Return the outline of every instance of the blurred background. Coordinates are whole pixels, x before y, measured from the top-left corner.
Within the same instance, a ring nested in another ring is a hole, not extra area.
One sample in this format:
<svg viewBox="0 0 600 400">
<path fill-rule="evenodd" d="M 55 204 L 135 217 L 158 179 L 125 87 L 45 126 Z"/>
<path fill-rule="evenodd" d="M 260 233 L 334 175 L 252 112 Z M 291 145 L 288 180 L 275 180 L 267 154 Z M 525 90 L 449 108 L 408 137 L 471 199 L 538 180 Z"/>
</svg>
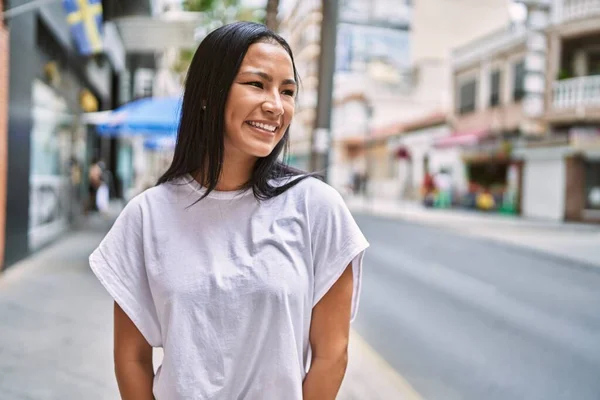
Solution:
<svg viewBox="0 0 600 400">
<path fill-rule="evenodd" d="M 128 200 L 153 185 L 171 161 L 185 74 L 198 43 L 211 31 L 226 23 L 245 19 L 265 23 L 291 43 L 301 81 L 287 162 L 298 168 L 321 172 L 342 195 L 372 245 L 366 256 L 360 312 L 352 333 L 350 365 L 340 399 L 600 399 L 600 63 L 600 0 L 4 0 L 0 4 L 0 399 L 117 399 L 111 363 L 111 301 L 87 268 L 87 258 Z"/>
</svg>

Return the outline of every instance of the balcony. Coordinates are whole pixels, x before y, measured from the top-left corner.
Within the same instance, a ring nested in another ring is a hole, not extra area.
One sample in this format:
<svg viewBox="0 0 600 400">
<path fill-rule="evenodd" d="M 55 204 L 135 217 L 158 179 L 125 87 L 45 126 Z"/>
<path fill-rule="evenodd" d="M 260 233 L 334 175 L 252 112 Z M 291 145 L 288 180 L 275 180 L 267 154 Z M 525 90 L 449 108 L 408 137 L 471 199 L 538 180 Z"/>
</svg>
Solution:
<svg viewBox="0 0 600 400">
<path fill-rule="evenodd" d="M 586 107 L 600 107 L 600 76 L 588 76 L 584 77 L 580 77 L 558 81 L 554 82 L 553 93 L 553 106 L 560 109 Z"/>
<path fill-rule="evenodd" d="M 554 18 L 557 23 L 562 23 L 593 16 L 600 16 L 600 0 L 557 0 L 554 9 Z"/>
<path fill-rule="evenodd" d="M 484 59 L 489 59 L 503 52 L 525 43 L 527 36 L 527 30 L 525 25 L 517 24 L 506 27 L 474 40 L 455 49 L 452 53 L 452 65 L 455 70 L 472 65 L 474 63 Z"/>
<path fill-rule="evenodd" d="M 551 109 L 547 113 L 548 122 L 557 123 L 590 122 L 596 122 L 600 121 L 600 76 L 584 76 L 556 81 L 553 85 Z"/>
</svg>

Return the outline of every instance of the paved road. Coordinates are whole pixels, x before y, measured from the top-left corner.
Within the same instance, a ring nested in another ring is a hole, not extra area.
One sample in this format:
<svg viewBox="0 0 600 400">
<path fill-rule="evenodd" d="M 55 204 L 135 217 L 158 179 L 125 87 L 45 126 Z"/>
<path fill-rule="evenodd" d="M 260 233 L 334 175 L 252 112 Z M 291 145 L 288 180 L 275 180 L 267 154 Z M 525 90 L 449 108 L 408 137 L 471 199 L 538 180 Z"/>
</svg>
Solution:
<svg viewBox="0 0 600 400">
<path fill-rule="evenodd" d="M 454 231 L 357 214 L 357 220 L 371 243 L 366 259 L 360 309 L 354 328 L 377 351 L 427 400 L 559 399 L 599 400 L 600 394 L 600 269 L 512 246 L 461 236 Z"/>
</svg>

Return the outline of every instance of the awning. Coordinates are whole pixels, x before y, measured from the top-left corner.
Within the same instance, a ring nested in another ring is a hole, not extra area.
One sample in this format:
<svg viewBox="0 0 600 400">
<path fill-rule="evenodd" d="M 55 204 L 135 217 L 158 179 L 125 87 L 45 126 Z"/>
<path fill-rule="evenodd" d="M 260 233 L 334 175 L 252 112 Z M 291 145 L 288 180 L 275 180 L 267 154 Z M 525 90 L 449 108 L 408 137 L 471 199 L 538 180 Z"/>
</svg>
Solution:
<svg viewBox="0 0 600 400">
<path fill-rule="evenodd" d="M 164 137 L 160 136 L 152 136 L 144 139 L 144 147 L 146 150 L 159 151 L 165 151 L 174 150 L 176 142 L 176 138 L 173 136 Z"/>
<path fill-rule="evenodd" d="M 166 97 L 162 98 L 145 98 L 128 103 L 116 109 L 105 119 L 103 123 L 97 125 L 97 131 L 99 135 L 106 136 L 175 136 L 177 131 L 180 116 L 181 102 L 181 98 L 177 97 Z"/>
<path fill-rule="evenodd" d="M 89 112 L 81 114 L 81 119 L 84 124 L 93 125 L 97 125 L 105 123 L 108 121 L 113 111 L 99 111 L 97 112 Z"/>
<path fill-rule="evenodd" d="M 483 138 L 489 134 L 489 130 L 479 130 L 475 131 L 461 132 L 456 132 L 449 136 L 439 138 L 434 142 L 434 146 L 439 148 L 459 146 L 467 146 L 476 144 Z"/>
</svg>

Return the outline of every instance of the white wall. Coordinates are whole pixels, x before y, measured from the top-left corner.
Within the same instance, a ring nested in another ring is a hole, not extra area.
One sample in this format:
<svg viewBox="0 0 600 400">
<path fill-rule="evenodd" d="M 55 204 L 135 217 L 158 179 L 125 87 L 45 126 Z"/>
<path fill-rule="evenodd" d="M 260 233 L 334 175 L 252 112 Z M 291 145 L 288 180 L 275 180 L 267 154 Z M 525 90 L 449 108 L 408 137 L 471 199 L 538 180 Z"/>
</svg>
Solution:
<svg viewBox="0 0 600 400">
<path fill-rule="evenodd" d="M 564 217 L 565 199 L 566 175 L 564 158 L 535 158 L 526 161 L 524 166 L 523 177 L 523 215 L 526 217 L 546 219 L 561 221 Z"/>
<path fill-rule="evenodd" d="M 433 173 L 438 172 L 442 169 L 446 169 L 450 170 L 452 188 L 461 193 L 467 192 L 468 186 L 466 171 L 466 167 L 461 155 L 461 149 L 458 147 L 450 147 L 448 148 L 434 148 L 430 153 L 430 169 Z"/>
<path fill-rule="evenodd" d="M 506 26 L 510 22 L 509 5 L 507 0 L 439 0 L 435 1 L 414 1 L 413 18 L 411 29 L 411 62 L 418 64 L 427 59 L 448 59 L 451 49 L 488 33 Z"/>
<path fill-rule="evenodd" d="M 419 185 L 422 183 L 425 171 L 424 170 L 424 159 L 426 155 L 429 155 L 430 161 L 430 168 L 435 172 L 434 166 L 431 165 L 432 153 L 435 151 L 433 145 L 436 139 L 450 135 L 450 128 L 446 125 L 419 130 L 402 135 L 400 139 L 400 144 L 406 147 L 409 151 L 411 155 L 412 165 L 411 170 L 412 174 L 411 179 L 413 185 Z"/>
</svg>

